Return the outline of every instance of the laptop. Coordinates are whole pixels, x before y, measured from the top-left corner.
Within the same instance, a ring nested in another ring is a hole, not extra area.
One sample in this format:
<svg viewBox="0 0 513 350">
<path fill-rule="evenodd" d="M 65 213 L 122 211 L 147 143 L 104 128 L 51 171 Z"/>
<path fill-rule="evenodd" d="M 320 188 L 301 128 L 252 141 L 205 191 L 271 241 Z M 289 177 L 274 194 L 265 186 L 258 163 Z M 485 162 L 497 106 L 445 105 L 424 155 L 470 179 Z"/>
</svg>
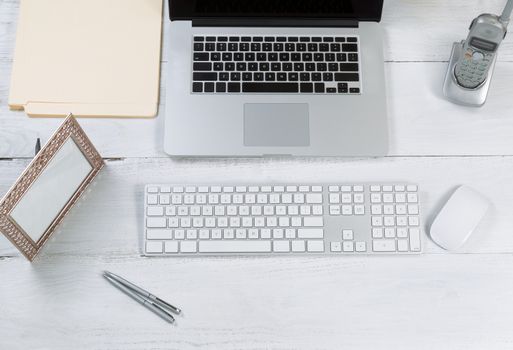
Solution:
<svg viewBox="0 0 513 350">
<path fill-rule="evenodd" d="M 379 22 L 384 0 L 169 0 L 168 49 L 164 149 L 169 155 L 178 157 L 217 156 L 386 156 L 388 145 L 388 134 L 382 32 Z"/>
</svg>

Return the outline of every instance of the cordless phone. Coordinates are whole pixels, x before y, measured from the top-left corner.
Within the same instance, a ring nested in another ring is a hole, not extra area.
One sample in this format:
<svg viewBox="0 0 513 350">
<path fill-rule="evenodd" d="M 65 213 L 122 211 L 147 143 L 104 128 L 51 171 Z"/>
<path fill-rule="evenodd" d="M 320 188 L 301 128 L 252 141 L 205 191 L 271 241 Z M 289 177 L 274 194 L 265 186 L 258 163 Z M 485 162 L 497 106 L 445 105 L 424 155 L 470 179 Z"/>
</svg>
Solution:
<svg viewBox="0 0 513 350">
<path fill-rule="evenodd" d="M 509 0 L 507 3 L 501 16 L 489 14 L 482 14 L 473 20 L 470 26 L 468 36 L 466 40 L 454 44 L 444 84 L 444 93 L 447 98 L 455 103 L 472 106 L 481 106 L 485 103 L 489 88 L 497 56 L 497 51 L 507 32 L 507 27 L 513 7 L 513 0 Z"/>
</svg>

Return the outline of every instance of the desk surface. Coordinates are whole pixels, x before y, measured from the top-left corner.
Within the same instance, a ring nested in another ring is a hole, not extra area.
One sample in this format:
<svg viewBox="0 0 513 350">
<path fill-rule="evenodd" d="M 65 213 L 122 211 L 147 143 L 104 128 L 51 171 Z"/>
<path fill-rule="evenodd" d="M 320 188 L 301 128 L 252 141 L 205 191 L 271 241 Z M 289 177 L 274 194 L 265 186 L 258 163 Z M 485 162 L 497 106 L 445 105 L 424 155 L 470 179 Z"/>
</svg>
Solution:
<svg viewBox="0 0 513 350">
<path fill-rule="evenodd" d="M 422 1 L 386 0 L 383 18 L 391 143 L 390 157 L 375 159 L 308 158 L 302 159 L 231 159 L 171 160 L 162 152 L 163 104 L 158 118 L 152 120 L 86 119 L 79 121 L 108 163 L 93 189 L 72 212 L 36 263 L 30 264 L 1 236 L 0 241 L 0 348 L 5 349 L 181 349 L 500 349 L 513 348 L 513 182 L 510 177 L 513 172 L 513 39 L 509 35 L 502 46 L 488 102 L 481 110 L 455 106 L 442 98 L 441 87 L 452 42 L 465 38 L 470 20 L 482 12 L 498 12 L 505 1 L 426 0 Z M 353 257 L 336 259 L 324 257 L 274 258 L 270 257 L 149 259 L 139 256 L 139 238 L 142 215 L 143 184 L 150 182 L 246 181 L 307 182 L 406 180 L 420 183 L 423 198 L 422 209 L 428 225 L 448 194 L 459 184 L 468 184 L 488 195 L 495 207 L 461 252 L 448 254 L 425 238 L 425 255 L 408 257 Z M 62 120 L 27 118 L 23 113 L 10 111 L 6 106 L 19 0 L 0 0 L 0 196 L 4 194 L 29 162 L 37 136 L 46 141 Z M 171 327 L 114 289 L 99 276 L 102 269 L 116 272 L 185 309 L 185 315 L 176 327 Z M 165 72 L 167 54 L 164 50 L 162 68 Z"/>
</svg>

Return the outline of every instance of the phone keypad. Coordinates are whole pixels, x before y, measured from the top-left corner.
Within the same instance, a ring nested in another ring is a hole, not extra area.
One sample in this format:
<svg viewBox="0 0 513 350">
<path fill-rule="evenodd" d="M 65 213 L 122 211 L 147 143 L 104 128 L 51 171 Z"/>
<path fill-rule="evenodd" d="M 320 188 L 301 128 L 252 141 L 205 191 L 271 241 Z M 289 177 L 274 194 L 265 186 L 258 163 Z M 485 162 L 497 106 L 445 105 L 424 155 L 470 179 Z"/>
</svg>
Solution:
<svg viewBox="0 0 513 350">
<path fill-rule="evenodd" d="M 492 58 L 492 54 L 487 54 L 470 48 L 465 52 L 463 61 L 456 66 L 456 72 L 455 74 L 459 84 L 467 88 L 475 88 L 482 84 L 485 79 Z"/>
</svg>

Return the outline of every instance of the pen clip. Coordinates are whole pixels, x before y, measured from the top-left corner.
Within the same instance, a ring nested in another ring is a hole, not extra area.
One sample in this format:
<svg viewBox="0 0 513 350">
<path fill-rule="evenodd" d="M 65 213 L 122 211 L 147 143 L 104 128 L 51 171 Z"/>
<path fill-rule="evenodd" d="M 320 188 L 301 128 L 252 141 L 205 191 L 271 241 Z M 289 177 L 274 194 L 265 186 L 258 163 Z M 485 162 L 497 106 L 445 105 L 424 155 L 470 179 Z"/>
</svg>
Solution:
<svg viewBox="0 0 513 350">
<path fill-rule="evenodd" d="M 40 152 L 41 148 L 41 142 L 40 138 L 37 138 L 35 148 L 35 155 L 36 157 L 39 152 Z"/>
<path fill-rule="evenodd" d="M 154 301 L 161 307 L 165 308 L 178 315 L 182 313 L 181 309 L 178 308 L 172 305 L 157 297 L 155 297 Z"/>
</svg>

